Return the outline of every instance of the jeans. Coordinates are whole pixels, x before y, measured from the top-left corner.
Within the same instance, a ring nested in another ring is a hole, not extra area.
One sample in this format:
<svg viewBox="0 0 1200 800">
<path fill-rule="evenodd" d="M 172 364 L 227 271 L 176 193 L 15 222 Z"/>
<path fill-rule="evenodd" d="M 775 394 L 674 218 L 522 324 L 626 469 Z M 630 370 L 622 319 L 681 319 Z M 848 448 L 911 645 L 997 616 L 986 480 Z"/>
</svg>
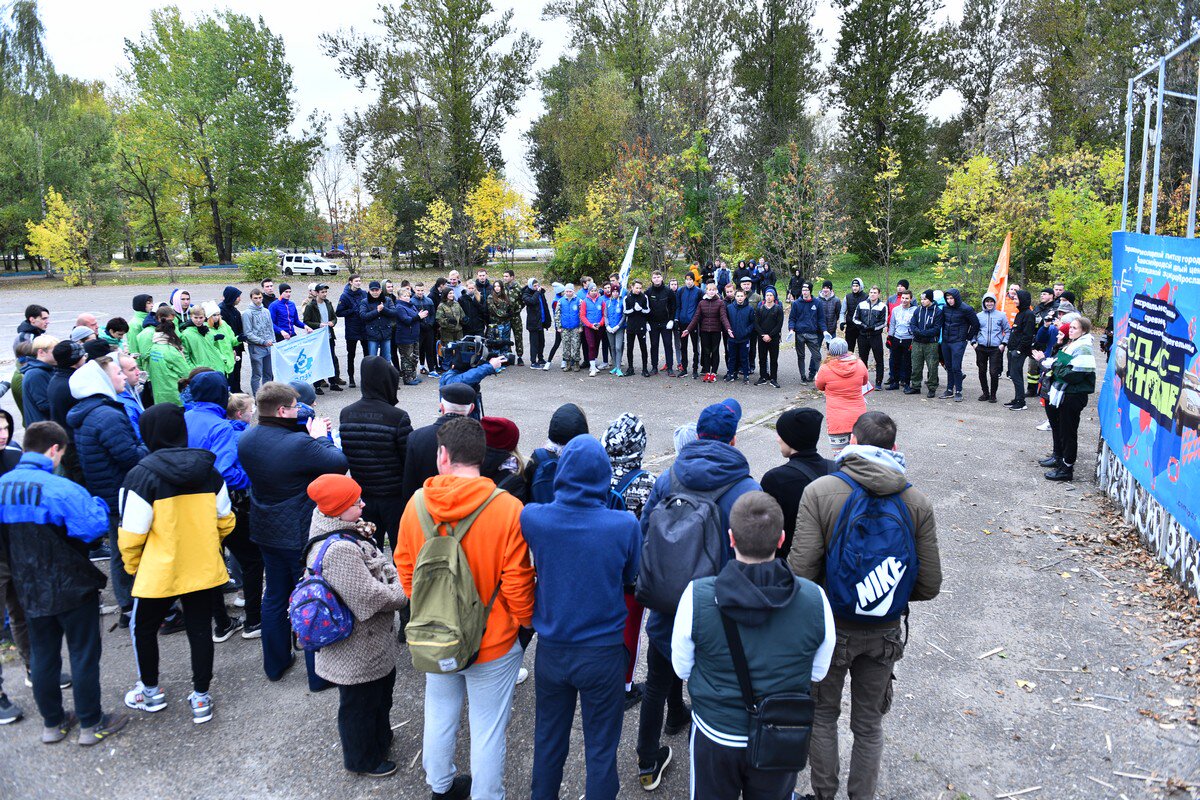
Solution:
<svg viewBox="0 0 1200 800">
<path fill-rule="evenodd" d="M 666 323 L 659 323 L 650 325 L 650 341 L 651 371 L 657 371 L 659 367 L 659 346 L 660 340 L 664 349 L 666 369 L 674 370 L 674 351 L 673 344 L 674 332 L 666 328 Z"/>
<path fill-rule="evenodd" d="M 61 646 L 65 636 L 70 660 L 75 711 L 83 728 L 95 726 L 102 717 L 99 661 L 101 654 L 101 640 L 99 610 L 99 593 L 94 597 L 73 610 L 50 616 L 28 618 L 28 625 L 31 654 L 30 673 L 35 701 L 46 727 L 57 727 L 65 719 L 60 682 L 62 670 Z"/>
<path fill-rule="evenodd" d="M 616 369 L 620 369 L 624 351 L 625 331 L 624 327 L 620 327 L 614 332 L 610 331 L 606 331 L 606 336 L 612 356 L 612 366 Z"/>
<path fill-rule="evenodd" d="M 1008 377 L 1012 380 L 1015 392 L 1014 399 L 1014 403 L 1024 403 L 1025 399 L 1025 366 L 1026 356 L 1020 353 L 1009 351 L 1007 354 L 1008 365 L 1007 372 Z"/>
<path fill-rule="evenodd" d="M 881 331 L 876 331 L 860 329 L 858 339 L 859 355 L 865 367 L 869 362 L 869 355 L 873 354 L 875 361 L 875 385 L 880 386 L 883 382 L 884 367 L 883 362 L 883 340 Z"/>
<path fill-rule="evenodd" d="M 346 339 L 348 365 L 347 370 L 347 379 L 350 384 L 355 384 L 355 360 L 360 339 L 348 338 Z M 364 344 L 363 351 L 365 357 L 366 349 Z"/>
<path fill-rule="evenodd" d="M 214 656 L 214 644 L 212 640 L 212 614 L 213 594 L 220 592 L 220 587 L 183 594 L 178 598 L 181 603 L 190 652 L 193 688 L 199 694 L 207 693 L 212 679 Z M 129 630 L 131 635 L 139 678 L 146 686 L 154 687 L 159 685 L 159 627 L 170 611 L 174 601 L 173 597 L 155 598 L 135 598 Z"/>
<path fill-rule="evenodd" d="M 365 503 L 362 514 L 362 518 L 375 524 L 376 528 L 374 539 L 379 548 L 388 552 L 394 552 L 396 546 L 399 526 L 404 507 L 399 496 L 370 496 L 365 494 L 361 497 Z"/>
<path fill-rule="evenodd" d="M 624 676 L 628 654 L 623 644 L 599 647 L 582 647 L 554 644 L 541 640 L 536 652 L 536 713 L 532 789 L 533 800 L 555 800 L 559 798 L 564 766 L 568 753 L 577 699 L 581 708 L 586 759 L 586 796 L 590 798 L 617 798 L 619 783 L 616 758 L 624 714 Z"/>
<path fill-rule="evenodd" d="M 821 361 L 821 348 L 822 338 L 820 334 L 814 333 L 796 333 L 795 344 L 798 367 L 802 381 L 812 381 L 820 367 Z M 808 356 L 808 365 L 806 370 L 804 361 L 806 351 Z"/>
<path fill-rule="evenodd" d="M 682 322 L 676 319 L 675 325 L 672 331 L 673 337 L 673 345 L 678 358 L 679 368 L 682 373 L 687 371 L 688 358 L 687 353 L 689 340 L 693 341 L 691 346 L 693 371 L 696 371 L 699 358 L 699 348 L 698 341 L 689 337 L 685 338 L 680 335 L 690 320 Z"/>
<path fill-rule="evenodd" d="M 120 521 L 120 516 L 110 513 L 109 524 L 110 572 L 111 584 L 117 604 L 126 613 L 133 607 L 132 589 L 134 577 L 126 572 L 118 544 L 118 528 Z"/>
<path fill-rule="evenodd" d="M 339 685 L 339 704 L 337 718 L 337 725 L 342 748 L 344 768 L 353 772 L 367 772 L 373 770 L 386 760 L 393 736 L 390 726 L 390 713 L 393 703 L 393 695 L 396 673 L 395 668 L 384 677 L 361 684 Z"/>
<path fill-rule="evenodd" d="M 883 747 L 883 718 L 890 708 L 892 700 L 892 679 L 895 662 L 902 658 L 904 649 L 899 626 L 870 630 L 839 630 L 830 668 L 825 678 L 811 686 L 815 707 L 810 753 L 810 778 L 817 800 L 833 800 L 839 787 L 838 722 L 841 712 L 845 678 L 850 675 L 852 751 L 847 784 L 849 798 L 874 798 Z"/>
<path fill-rule="evenodd" d="M 640 710 L 636 751 L 640 762 L 647 765 L 654 761 L 660 748 L 664 717 L 664 705 L 668 710 L 668 716 L 677 717 L 683 714 L 682 682 L 676 675 L 669 656 L 665 654 L 651 641 L 646 651 L 647 673 Z"/>
<path fill-rule="evenodd" d="M 976 363 L 982 392 L 992 397 L 996 396 L 1004 357 L 999 347 L 977 345 L 975 349 Z"/>
<path fill-rule="evenodd" d="M 961 395 L 963 388 L 963 377 L 962 364 L 967 344 L 963 341 L 943 343 L 941 347 L 942 356 L 947 372 L 947 391 Z"/>
<path fill-rule="evenodd" d="M 243 493 L 238 493 L 242 499 L 235 497 L 234 508 L 236 519 L 234 530 L 226 537 L 223 544 L 235 558 L 240 569 L 245 601 L 245 625 L 261 625 L 264 572 L 262 553 L 257 545 L 249 539 L 249 507 L 248 496 Z M 224 605 L 223 596 L 219 601 Z"/>
<path fill-rule="evenodd" d="M 251 362 L 251 387 L 252 393 L 256 394 L 262 383 L 273 381 L 273 371 L 271 363 L 271 348 L 253 344 L 248 345 Z"/>
<path fill-rule="evenodd" d="M 691 785 L 696 788 L 692 797 L 710 800 L 790 800 L 797 776 L 794 772 L 758 770 L 751 766 L 748 748 L 727 747 L 716 743 L 693 725 L 690 740 Z"/>
<path fill-rule="evenodd" d="M 419 364 L 423 366 L 428 370 L 436 370 L 437 366 L 437 341 L 433 327 L 420 326 L 419 353 Z"/>
<path fill-rule="evenodd" d="M 368 341 L 364 342 L 365 351 L 368 356 L 378 355 L 387 360 L 391 361 L 392 345 L 391 339 L 382 341 Z"/>
<path fill-rule="evenodd" d="M 1057 407 L 1046 404 L 1047 415 L 1051 423 L 1055 455 L 1069 468 L 1073 468 L 1077 460 L 1078 436 L 1078 429 L 1082 412 L 1088 401 L 1088 395 L 1083 393 L 1065 394 Z"/>
<path fill-rule="evenodd" d="M 304 570 L 301 550 L 260 546 L 263 560 L 265 585 L 262 606 L 262 623 L 261 636 L 264 671 L 269 680 L 276 681 L 280 679 L 291 664 L 293 659 L 291 626 L 287 615 L 288 601 Z M 314 654 L 306 650 L 305 659 L 310 690 L 318 691 L 329 686 L 328 682 L 316 675 Z"/>
<path fill-rule="evenodd" d="M 501 800 L 505 797 L 504 774 L 507 729 L 511 713 L 513 691 L 523 655 L 523 650 L 515 640 L 512 649 L 499 659 L 483 663 L 477 663 L 455 674 L 426 674 L 422 763 L 428 784 L 433 792 L 447 792 L 457 772 L 454 755 L 464 696 L 468 699 L 470 738 L 470 766 L 473 800 Z"/>
<path fill-rule="evenodd" d="M 912 353 L 913 339 L 892 339 L 892 344 L 889 355 L 889 370 L 891 383 L 907 387 L 910 385 L 912 370 Z"/>
<path fill-rule="evenodd" d="M 919 388 L 922 378 L 923 371 L 927 366 L 927 379 L 926 386 L 931 391 L 936 390 L 939 384 L 938 360 L 939 354 L 939 344 L 930 342 L 930 343 L 916 341 L 912 344 L 911 363 L 911 377 L 912 385 Z"/>
<path fill-rule="evenodd" d="M 734 340 L 731 344 L 732 361 L 729 372 L 730 375 L 735 375 L 740 372 L 743 376 L 748 376 L 753 370 L 751 358 L 751 343 L 749 340 L 741 341 Z"/>
</svg>

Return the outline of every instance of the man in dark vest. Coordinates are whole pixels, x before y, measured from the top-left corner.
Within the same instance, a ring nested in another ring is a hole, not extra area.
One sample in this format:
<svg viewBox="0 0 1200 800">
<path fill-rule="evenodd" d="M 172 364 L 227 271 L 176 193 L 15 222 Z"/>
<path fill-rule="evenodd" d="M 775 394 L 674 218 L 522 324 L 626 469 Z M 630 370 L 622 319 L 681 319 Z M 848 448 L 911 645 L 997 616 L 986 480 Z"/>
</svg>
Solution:
<svg viewBox="0 0 1200 800">
<path fill-rule="evenodd" d="M 822 589 L 808 580 L 794 576 L 783 560 L 774 558 L 784 539 L 783 512 L 773 497 L 756 490 L 739 497 L 729 515 L 729 536 L 735 555 L 716 576 L 692 581 L 682 596 L 674 624 L 671 653 L 674 670 L 687 684 L 692 703 L 694 727 L 691 757 L 691 786 L 704 787 L 706 796 L 717 798 L 757 797 L 785 800 L 791 796 L 797 775 L 793 772 L 760 770 L 753 767 L 746 748 L 751 725 L 722 620 L 723 614 L 736 624 L 744 650 L 753 693 L 757 699 L 780 693 L 811 693 L 811 685 L 825 677 L 837 638 L 832 613 Z"/>
</svg>

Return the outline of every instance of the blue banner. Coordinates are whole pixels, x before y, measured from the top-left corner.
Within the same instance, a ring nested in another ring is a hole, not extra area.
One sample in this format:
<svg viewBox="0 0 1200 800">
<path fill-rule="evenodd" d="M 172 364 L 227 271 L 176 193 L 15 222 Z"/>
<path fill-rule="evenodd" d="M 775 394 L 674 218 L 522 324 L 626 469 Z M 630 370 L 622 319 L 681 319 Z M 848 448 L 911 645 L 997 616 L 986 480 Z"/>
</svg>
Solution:
<svg viewBox="0 0 1200 800">
<path fill-rule="evenodd" d="M 286 383 L 293 381 L 312 383 L 333 376 L 334 372 L 328 327 L 322 327 L 314 333 L 296 336 L 277 343 L 271 347 L 271 364 L 275 380 Z"/>
<path fill-rule="evenodd" d="M 1200 540 L 1200 505 L 1194 501 L 1200 494 L 1200 361 L 1197 357 L 1196 330 L 1200 309 L 1200 240 L 1118 232 L 1113 234 L 1114 304 L 1112 346 L 1099 400 L 1101 431 L 1111 450 L 1119 455 L 1125 468 L 1195 539 Z"/>
</svg>

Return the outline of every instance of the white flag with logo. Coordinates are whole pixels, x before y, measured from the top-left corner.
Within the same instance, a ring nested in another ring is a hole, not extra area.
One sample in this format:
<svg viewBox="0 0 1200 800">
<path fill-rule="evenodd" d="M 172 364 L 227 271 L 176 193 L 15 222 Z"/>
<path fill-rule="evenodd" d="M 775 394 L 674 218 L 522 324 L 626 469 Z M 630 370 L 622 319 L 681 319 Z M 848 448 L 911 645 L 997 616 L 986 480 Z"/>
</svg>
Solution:
<svg viewBox="0 0 1200 800">
<path fill-rule="evenodd" d="M 639 229 L 636 227 L 621 265 L 619 276 L 620 285 L 623 294 L 627 288 L 628 279 L 631 268 L 634 251 Z"/>
<path fill-rule="evenodd" d="M 271 361 L 274 379 L 281 382 L 301 381 L 307 383 L 313 383 L 331 377 L 334 373 L 328 327 L 322 327 L 313 333 L 298 335 L 275 344 L 271 349 Z"/>
</svg>

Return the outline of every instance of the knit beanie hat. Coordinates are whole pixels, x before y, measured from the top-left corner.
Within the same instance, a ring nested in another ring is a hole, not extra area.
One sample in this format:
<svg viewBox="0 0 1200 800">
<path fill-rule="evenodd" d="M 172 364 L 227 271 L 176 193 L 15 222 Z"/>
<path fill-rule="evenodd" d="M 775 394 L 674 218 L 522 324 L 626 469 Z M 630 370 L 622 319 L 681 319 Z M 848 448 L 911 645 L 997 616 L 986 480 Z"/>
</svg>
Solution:
<svg viewBox="0 0 1200 800">
<path fill-rule="evenodd" d="M 601 443 L 610 459 L 615 463 L 631 459 L 641 460 L 647 445 L 647 433 L 639 416 L 626 412 L 611 423 L 601 437 Z"/>
<path fill-rule="evenodd" d="M 828 351 L 831 356 L 839 357 L 847 355 L 849 351 L 848 343 L 843 339 L 838 337 L 828 341 Z"/>
<path fill-rule="evenodd" d="M 307 488 L 307 494 L 316 503 L 320 513 L 328 517 L 338 517 L 355 503 L 361 496 L 361 486 L 348 475 L 324 474 L 312 481 Z"/>
<path fill-rule="evenodd" d="M 299 402 L 312 406 L 316 401 L 316 396 L 315 389 L 312 384 L 297 380 L 289 382 L 289 386 L 297 392 Z"/>
<path fill-rule="evenodd" d="M 834 289 L 833 281 L 827 279 L 823 281 L 823 289 Z"/>
<path fill-rule="evenodd" d="M 712 404 L 703 409 L 697 422 L 697 436 L 701 439 L 711 439 L 727 443 L 731 442 L 735 437 L 742 413 L 740 405 L 734 398 L 728 398 L 718 403 Z"/>
<path fill-rule="evenodd" d="M 86 326 L 75 326 L 70 333 L 70 340 L 81 343 L 96 335 L 92 329 Z"/>
<path fill-rule="evenodd" d="M 83 345 L 73 340 L 59 341 L 54 347 L 51 352 L 57 366 L 64 369 L 74 366 L 86 354 Z"/>
<path fill-rule="evenodd" d="M 922 296 L 932 302 L 935 300 L 935 293 L 933 289 L 927 289 L 922 292 Z"/>
<path fill-rule="evenodd" d="M 108 342 L 102 339 L 94 339 L 84 343 L 83 348 L 88 360 L 92 361 L 109 355 L 112 349 Z"/>
<path fill-rule="evenodd" d="M 804 407 L 786 410 L 779 418 L 776 423 L 776 430 L 780 438 L 792 449 L 798 451 L 812 450 L 816 448 L 824 418 L 822 413 L 814 408 Z"/>
<path fill-rule="evenodd" d="M 685 446 L 690 443 L 698 439 L 696 423 L 686 423 L 677 427 L 673 434 L 673 443 L 677 456 Z"/>
<path fill-rule="evenodd" d="M 548 431 L 548 438 L 552 443 L 563 446 L 576 436 L 589 434 L 586 416 L 580 407 L 572 403 L 567 403 L 559 407 L 552 415 Z"/>
<path fill-rule="evenodd" d="M 489 448 L 493 448 L 510 452 L 516 449 L 518 445 L 520 432 L 516 424 L 512 420 L 505 418 L 488 416 L 481 418 L 480 422 L 485 434 L 486 444 Z"/>
</svg>

